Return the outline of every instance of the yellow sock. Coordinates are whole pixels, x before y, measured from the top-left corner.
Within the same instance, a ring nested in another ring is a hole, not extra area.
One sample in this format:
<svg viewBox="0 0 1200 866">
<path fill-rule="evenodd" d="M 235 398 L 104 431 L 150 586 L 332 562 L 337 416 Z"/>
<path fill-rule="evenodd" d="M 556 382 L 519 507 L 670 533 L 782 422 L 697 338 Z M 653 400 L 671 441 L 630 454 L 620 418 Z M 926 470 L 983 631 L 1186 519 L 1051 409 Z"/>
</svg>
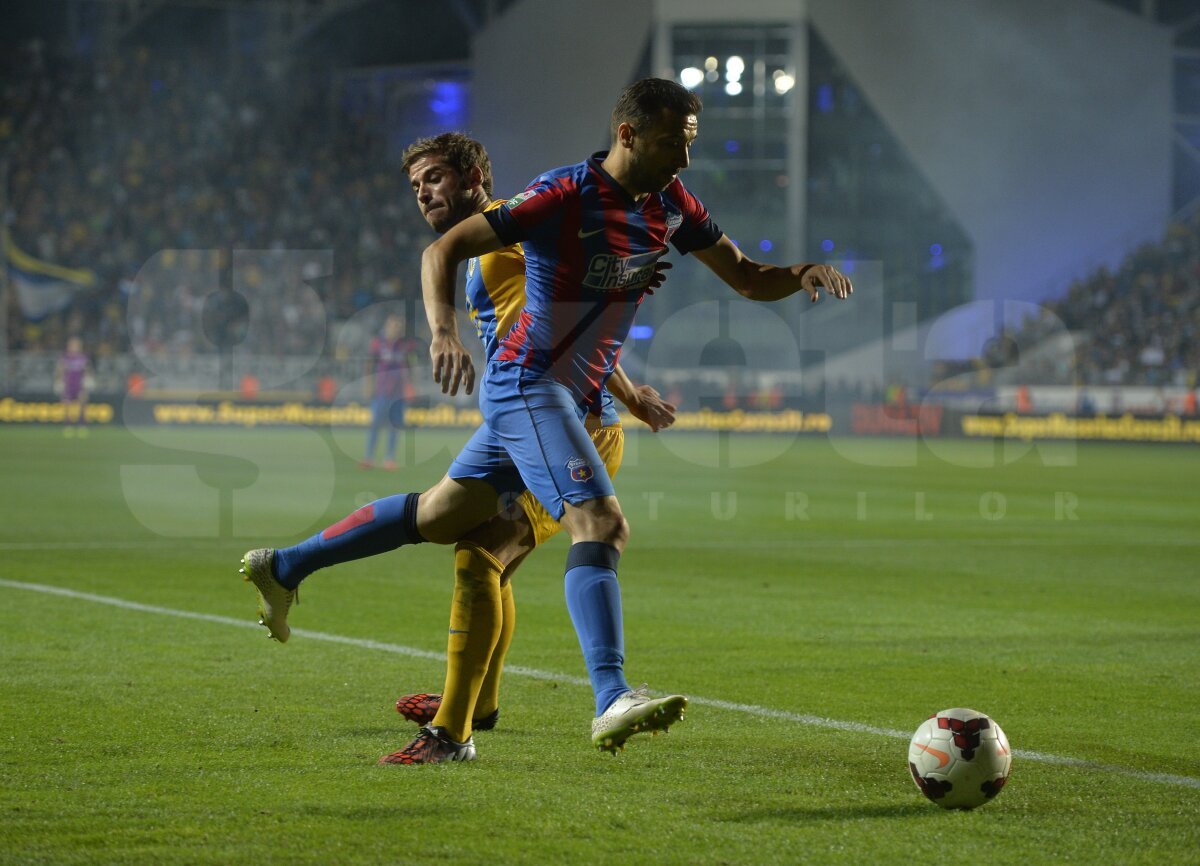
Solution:
<svg viewBox="0 0 1200 866">
<path fill-rule="evenodd" d="M 501 588 L 502 620 L 499 638 L 492 652 L 487 672 L 480 688 L 475 707 L 474 716 L 480 718 L 489 715 L 499 707 L 499 690 L 504 661 L 515 631 L 516 613 L 511 580 L 504 582 Z"/>
<path fill-rule="evenodd" d="M 501 630 L 502 612 L 500 581 L 502 566 L 491 554 L 473 544 L 462 542 L 455 547 L 455 586 L 450 618 L 447 671 L 440 709 L 431 724 L 445 728 L 449 736 L 457 742 L 464 742 L 471 735 L 471 720 L 479 689 Z"/>
</svg>

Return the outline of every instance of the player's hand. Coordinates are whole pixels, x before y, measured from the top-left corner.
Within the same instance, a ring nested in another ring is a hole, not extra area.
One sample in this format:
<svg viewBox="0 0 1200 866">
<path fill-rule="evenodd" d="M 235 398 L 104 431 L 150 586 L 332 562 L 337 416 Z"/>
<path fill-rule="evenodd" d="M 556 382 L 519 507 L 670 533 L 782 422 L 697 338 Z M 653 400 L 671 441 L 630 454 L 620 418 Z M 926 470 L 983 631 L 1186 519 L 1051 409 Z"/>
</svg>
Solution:
<svg viewBox="0 0 1200 866">
<path fill-rule="evenodd" d="M 852 284 L 847 276 L 832 266 L 823 264 L 807 265 L 802 273 L 801 282 L 801 287 L 809 294 L 811 302 L 816 302 L 820 295 L 820 288 L 824 287 L 827 293 L 839 299 L 845 299 L 854 292 Z"/>
<path fill-rule="evenodd" d="M 455 333 L 439 336 L 435 335 L 430 346 L 430 352 L 434 381 L 440 385 L 443 394 L 456 395 L 461 383 L 466 394 L 472 394 L 474 385 L 475 375 L 472 357 Z"/>
<path fill-rule="evenodd" d="M 650 280 L 645 294 L 653 295 L 655 289 L 661 286 L 666 281 L 666 271 L 672 268 L 671 262 L 659 261 L 655 263 L 654 272 Z"/>
<path fill-rule="evenodd" d="M 637 399 L 631 405 L 627 407 L 632 415 L 649 426 L 653 432 L 668 428 L 675 422 L 677 407 L 673 404 L 666 402 L 655 388 L 648 385 L 641 385 L 636 388 Z"/>
</svg>

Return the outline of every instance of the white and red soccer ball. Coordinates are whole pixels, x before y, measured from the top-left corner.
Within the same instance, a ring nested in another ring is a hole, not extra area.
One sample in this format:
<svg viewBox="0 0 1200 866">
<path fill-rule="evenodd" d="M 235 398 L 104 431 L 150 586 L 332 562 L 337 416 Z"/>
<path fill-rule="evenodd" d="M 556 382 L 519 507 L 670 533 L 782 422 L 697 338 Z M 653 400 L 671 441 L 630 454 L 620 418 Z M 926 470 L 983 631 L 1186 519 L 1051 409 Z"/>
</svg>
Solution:
<svg viewBox="0 0 1200 866">
<path fill-rule="evenodd" d="M 946 809 L 971 809 L 987 803 L 998 795 L 1008 780 L 1011 769 L 1011 752 L 1007 738 L 1000 726 L 987 715 L 969 708 L 952 708 L 936 713 L 920 725 L 912 737 L 908 752 L 909 767 L 916 786 L 933 802 Z"/>
</svg>

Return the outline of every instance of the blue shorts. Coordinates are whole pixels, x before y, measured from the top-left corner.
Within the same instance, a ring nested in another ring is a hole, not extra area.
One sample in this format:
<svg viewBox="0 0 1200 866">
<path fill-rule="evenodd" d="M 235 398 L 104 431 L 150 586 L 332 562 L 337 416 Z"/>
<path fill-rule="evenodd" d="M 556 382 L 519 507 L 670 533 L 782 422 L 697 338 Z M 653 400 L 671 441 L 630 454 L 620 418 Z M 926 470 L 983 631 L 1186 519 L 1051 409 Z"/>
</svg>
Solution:
<svg viewBox="0 0 1200 866">
<path fill-rule="evenodd" d="M 371 426 L 378 428 L 389 428 L 400 429 L 405 427 L 405 418 L 406 402 L 403 397 L 374 396 L 371 402 Z"/>
<path fill-rule="evenodd" d="M 586 410 L 575 403 L 568 387 L 517 366 L 493 362 L 488 365 L 479 402 L 486 422 L 472 435 L 447 472 L 451 478 L 477 478 L 489 482 L 501 495 L 519 493 L 528 488 L 555 520 L 562 519 L 565 503 L 576 505 L 599 497 L 616 495 L 612 481 L 585 424 Z"/>
</svg>

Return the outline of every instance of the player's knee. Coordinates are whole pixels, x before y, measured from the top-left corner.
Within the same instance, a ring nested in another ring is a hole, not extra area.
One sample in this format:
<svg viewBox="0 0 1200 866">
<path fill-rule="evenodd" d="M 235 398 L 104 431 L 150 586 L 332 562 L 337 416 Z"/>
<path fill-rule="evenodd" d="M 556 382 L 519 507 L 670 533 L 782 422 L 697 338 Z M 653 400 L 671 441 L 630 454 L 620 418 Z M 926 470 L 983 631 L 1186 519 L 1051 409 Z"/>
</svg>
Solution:
<svg viewBox="0 0 1200 866">
<path fill-rule="evenodd" d="M 623 515 L 619 515 L 619 519 L 614 528 L 614 538 L 610 543 L 619 550 L 623 551 L 629 540 L 630 532 L 630 525 Z"/>
<path fill-rule="evenodd" d="M 458 540 L 455 530 L 457 529 L 448 518 L 448 511 L 443 508 L 438 496 L 437 487 L 423 493 L 418 503 L 416 524 L 421 537 L 429 542 L 437 544 L 448 544 Z"/>
<path fill-rule="evenodd" d="M 481 487 L 483 482 L 465 483 L 445 477 L 430 489 L 421 494 L 417 507 L 416 524 L 418 531 L 425 540 L 437 544 L 451 544 L 458 541 L 469 531 L 494 515 L 500 509 L 490 488 Z"/>
<path fill-rule="evenodd" d="M 601 499 L 594 499 L 576 506 L 568 504 L 561 522 L 571 535 L 573 542 L 594 541 L 610 544 L 620 550 L 624 548 L 629 536 L 629 526 L 614 496 Z"/>
<path fill-rule="evenodd" d="M 455 526 L 445 521 L 440 522 L 431 522 L 419 526 L 419 531 L 426 542 L 441 545 L 448 545 L 457 542 L 460 536 Z"/>
<path fill-rule="evenodd" d="M 597 536 L 596 540 L 602 541 L 615 547 L 619 550 L 623 550 L 629 539 L 630 531 L 630 526 L 619 508 L 606 509 L 595 515 L 596 519 L 594 523 L 593 532 Z"/>
<path fill-rule="evenodd" d="M 533 550 L 537 543 L 533 528 L 528 518 L 521 509 L 515 508 L 496 516 L 463 536 L 462 541 L 471 543 L 485 551 L 504 569 Z"/>
</svg>

